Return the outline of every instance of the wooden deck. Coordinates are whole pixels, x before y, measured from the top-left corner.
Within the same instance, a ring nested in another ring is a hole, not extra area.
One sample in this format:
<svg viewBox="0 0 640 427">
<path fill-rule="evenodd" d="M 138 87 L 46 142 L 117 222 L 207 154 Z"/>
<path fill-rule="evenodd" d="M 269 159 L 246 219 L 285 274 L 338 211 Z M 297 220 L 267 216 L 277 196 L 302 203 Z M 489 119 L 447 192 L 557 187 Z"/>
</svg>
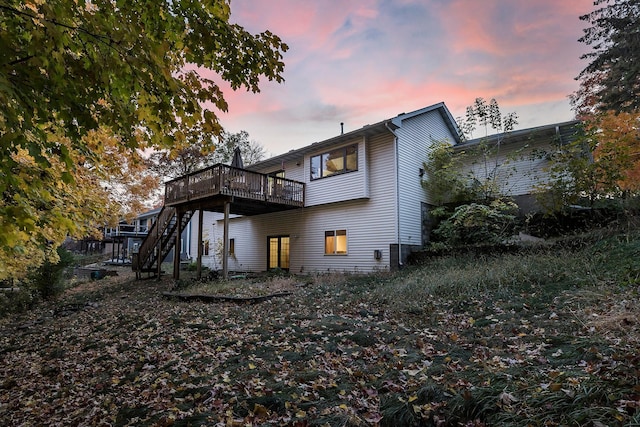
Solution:
<svg viewBox="0 0 640 427">
<path fill-rule="evenodd" d="M 167 182 L 165 186 L 165 206 L 196 207 L 200 206 L 210 208 L 217 206 L 217 201 L 232 198 L 233 202 L 232 209 L 233 213 L 249 215 L 281 210 L 303 207 L 304 203 L 305 183 L 266 175 L 222 164 L 218 164 Z"/>
</svg>

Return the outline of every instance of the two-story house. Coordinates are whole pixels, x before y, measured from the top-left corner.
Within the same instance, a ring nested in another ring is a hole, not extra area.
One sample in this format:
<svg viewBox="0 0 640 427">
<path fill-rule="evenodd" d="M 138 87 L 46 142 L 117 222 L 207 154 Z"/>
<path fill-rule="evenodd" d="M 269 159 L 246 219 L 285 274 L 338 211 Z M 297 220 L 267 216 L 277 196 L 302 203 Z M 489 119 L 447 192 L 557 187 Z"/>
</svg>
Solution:
<svg viewBox="0 0 640 427">
<path fill-rule="evenodd" d="M 184 245 L 176 230 L 184 230 L 191 222 L 190 255 L 210 267 L 246 271 L 263 271 L 277 268 L 297 273 L 338 271 L 345 272 L 368 272 L 397 269 L 403 265 L 411 251 L 422 247 L 428 241 L 428 217 L 430 201 L 422 185 L 423 165 L 431 142 L 446 140 L 455 145 L 473 146 L 477 141 L 462 142 L 456 122 L 443 102 L 385 120 L 276 156 L 243 169 L 222 165 L 216 165 L 166 183 L 165 206 L 158 219 L 159 226 L 152 230 L 140 249 L 140 258 L 133 267 L 142 270 L 158 269 L 155 252 L 165 254 L 174 244 Z M 522 131 L 511 145 L 517 148 L 529 133 Z M 544 143 L 548 144 L 555 133 L 544 129 Z"/>
</svg>

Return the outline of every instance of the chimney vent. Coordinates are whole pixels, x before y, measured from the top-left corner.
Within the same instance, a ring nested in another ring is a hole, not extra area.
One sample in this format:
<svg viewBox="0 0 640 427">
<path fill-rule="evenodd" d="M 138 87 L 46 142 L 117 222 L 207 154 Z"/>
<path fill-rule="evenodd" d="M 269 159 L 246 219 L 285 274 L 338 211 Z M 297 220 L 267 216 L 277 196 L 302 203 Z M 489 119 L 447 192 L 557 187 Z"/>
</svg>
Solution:
<svg viewBox="0 0 640 427">
<path fill-rule="evenodd" d="M 341 135 L 344 134 L 344 122 L 342 122 L 340 123 L 341 127 Z"/>
</svg>

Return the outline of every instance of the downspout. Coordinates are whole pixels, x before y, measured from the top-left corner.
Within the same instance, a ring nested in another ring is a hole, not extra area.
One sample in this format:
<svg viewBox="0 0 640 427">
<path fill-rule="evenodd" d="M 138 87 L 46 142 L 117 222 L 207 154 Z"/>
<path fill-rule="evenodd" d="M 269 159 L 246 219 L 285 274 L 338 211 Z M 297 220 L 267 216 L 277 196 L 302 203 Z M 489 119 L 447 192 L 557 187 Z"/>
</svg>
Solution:
<svg viewBox="0 0 640 427">
<path fill-rule="evenodd" d="M 400 195 L 399 172 L 399 157 L 398 136 L 394 130 L 389 127 L 388 122 L 386 122 L 385 126 L 390 133 L 394 136 L 394 161 L 396 176 L 395 175 L 396 183 L 396 216 L 397 222 L 396 226 L 398 247 L 398 268 L 401 268 L 403 266 L 402 257 L 402 247 L 400 231 Z"/>
</svg>

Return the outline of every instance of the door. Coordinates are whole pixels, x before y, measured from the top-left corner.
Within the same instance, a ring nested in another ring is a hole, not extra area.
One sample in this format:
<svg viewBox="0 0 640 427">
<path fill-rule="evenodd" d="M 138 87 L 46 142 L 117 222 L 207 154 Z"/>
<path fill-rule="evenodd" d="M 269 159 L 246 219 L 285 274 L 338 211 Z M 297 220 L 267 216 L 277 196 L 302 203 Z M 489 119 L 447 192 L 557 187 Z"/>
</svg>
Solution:
<svg viewBox="0 0 640 427">
<path fill-rule="evenodd" d="M 268 239 L 268 258 L 267 260 L 268 270 L 276 269 L 277 268 L 288 271 L 289 267 L 290 241 L 289 236 L 270 236 Z"/>
</svg>

